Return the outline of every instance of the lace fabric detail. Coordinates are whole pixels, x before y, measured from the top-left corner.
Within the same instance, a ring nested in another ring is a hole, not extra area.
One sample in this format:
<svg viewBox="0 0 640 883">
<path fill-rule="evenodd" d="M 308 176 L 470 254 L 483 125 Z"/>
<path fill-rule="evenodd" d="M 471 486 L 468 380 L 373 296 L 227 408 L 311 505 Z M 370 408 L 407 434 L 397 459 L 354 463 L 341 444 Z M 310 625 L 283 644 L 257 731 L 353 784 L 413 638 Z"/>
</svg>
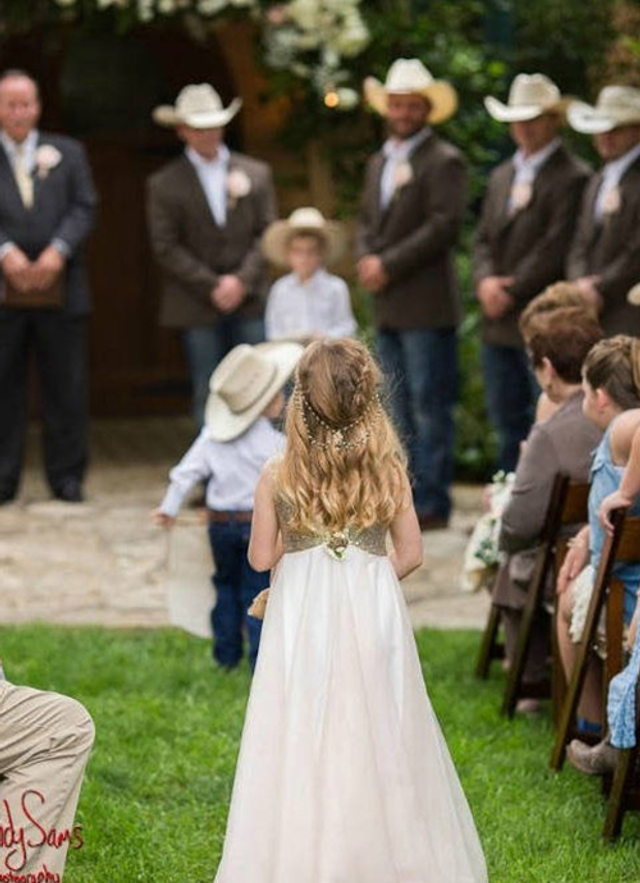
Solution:
<svg viewBox="0 0 640 883">
<path fill-rule="evenodd" d="M 377 524 L 365 529 L 355 528 L 349 525 L 345 526 L 342 530 L 333 532 L 320 529 L 315 533 L 310 534 L 293 531 L 288 526 L 291 519 L 291 505 L 280 497 L 276 501 L 276 508 L 282 534 L 285 552 L 297 552 L 312 548 L 320 545 L 324 545 L 328 553 L 337 560 L 342 560 L 351 545 L 373 555 L 386 556 L 387 552 L 386 541 L 387 527 Z"/>
</svg>

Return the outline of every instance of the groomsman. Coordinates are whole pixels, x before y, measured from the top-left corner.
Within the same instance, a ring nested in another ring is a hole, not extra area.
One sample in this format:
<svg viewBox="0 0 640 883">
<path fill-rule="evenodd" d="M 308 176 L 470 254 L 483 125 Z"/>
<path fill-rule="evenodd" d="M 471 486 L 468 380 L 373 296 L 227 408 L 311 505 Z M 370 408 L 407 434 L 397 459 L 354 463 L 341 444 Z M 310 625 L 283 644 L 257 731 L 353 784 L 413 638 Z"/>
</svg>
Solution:
<svg viewBox="0 0 640 883">
<path fill-rule="evenodd" d="M 384 371 L 392 380 L 392 404 L 396 421 L 409 449 L 414 485 L 414 501 L 422 530 L 441 528 L 447 525 L 451 508 L 450 489 L 453 474 L 454 414 L 457 380 L 457 331 L 461 310 L 453 257 L 465 211 L 467 178 L 465 161 L 459 150 L 436 134 L 432 126 L 449 119 L 457 110 L 457 94 L 449 82 L 434 79 L 418 59 L 399 59 L 392 64 L 384 84 L 369 76 L 365 82 L 365 97 L 372 108 L 386 118 L 388 138 L 368 162 L 358 225 L 358 274 L 361 284 L 373 293 L 377 348 Z"/>
<path fill-rule="evenodd" d="M 262 232 L 276 218 L 276 204 L 271 172 L 267 164 L 229 150 L 224 143 L 224 128 L 240 110 L 242 100 L 235 98 L 225 109 L 217 92 L 208 84 L 186 86 L 178 95 L 175 106 L 156 107 L 152 116 L 158 124 L 174 128 L 186 148 L 181 156 L 152 176 L 148 183 L 148 219 L 152 246 L 162 277 L 161 325 L 181 330 L 192 377 L 194 421 L 199 429 L 203 424 L 210 374 L 226 353 L 239 343 L 255 344 L 265 339 L 263 317 L 268 286 L 266 261 L 261 252 Z"/>
<path fill-rule="evenodd" d="M 493 171 L 490 178 L 474 243 L 473 264 L 475 287 L 482 314 L 482 359 L 488 414 L 498 433 L 498 467 L 507 471 L 515 470 L 521 441 L 527 436 L 533 419 L 536 391 L 518 325 L 520 314 L 529 301 L 551 283 L 563 278 L 565 259 L 572 237 L 582 194 L 589 175 L 589 169 L 563 146 L 559 136 L 565 117 L 566 103 L 557 86 L 546 76 L 538 74 L 520 74 L 513 80 L 506 105 L 490 95 L 485 98 L 486 109 L 494 119 L 509 124 L 510 134 L 517 147 L 516 153 Z"/>
<path fill-rule="evenodd" d="M 602 89 L 594 107 L 574 101 L 568 109 L 569 123 L 576 131 L 592 135 L 595 147 L 604 162 L 602 169 L 594 177 L 585 192 L 574 241 L 567 262 L 567 274 L 570 279 L 576 280 L 581 290 L 598 308 L 602 327 L 607 335 L 622 333 L 640 335 L 640 311 L 627 301 L 627 294 L 640 280 L 640 89 L 626 86 L 611 85 Z"/>
<path fill-rule="evenodd" d="M 70 502 L 82 501 L 82 484 L 88 456 L 87 322 L 91 302 L 83 247 L 93 225 L 96 196 L 84 150 L 78 141 L 37 130 L 41 109 L 38 85 L 22 70 L 6 70 L 0 79 L 0 504 L 12 500 L 17 493 L 24 452 L 27 415 L 27 386 L 29 355 L 35 354 L 44 417 L 44 459 L 47 478 L 55 497 Z"/>
</svg>

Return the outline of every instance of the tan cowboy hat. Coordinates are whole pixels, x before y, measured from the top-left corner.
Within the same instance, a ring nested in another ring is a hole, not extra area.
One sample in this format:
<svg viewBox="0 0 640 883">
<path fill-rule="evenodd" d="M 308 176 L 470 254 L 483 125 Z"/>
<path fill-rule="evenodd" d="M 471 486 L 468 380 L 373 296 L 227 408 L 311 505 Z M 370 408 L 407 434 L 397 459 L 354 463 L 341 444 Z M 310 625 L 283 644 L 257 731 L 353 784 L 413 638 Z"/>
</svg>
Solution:
<svg viewBox="0 0 640 883">
<path fill-rule="evenodd" d="M 492 96 L 486 96 L 484 100 L 485 108 L 494 119 L 500 122 L 522 122 L 532 120 L 546 113 L 556 113 L 564 116 L 571 99 L 563 98 L 558 87 L 545 74 L 536 73 L 532 74 L 518 74 L 514 79 L 510 87 L 507 105 Z"/>
<path fill-rule="evenodd" d="M 603 88 L 600 92 L 595 106 L 591 106 L 583 102 L 575 101 L 570 104 L 568 112 L 568 120 L 573 129 L 584 134 L 602 134 L 624 125 L 640 124 L 640 89 L 628 86 L 612 85 Z"/>
<path fill-rule="evenodd" d="M 440 123 L 451 117 L 457 109 L 458 99 L 456 91 L 448 81 L 436 80 L 419 59 L 412 59 L 398 59 L 390 67 L 384 85 L 374 77 L 367 77 L 364 82 L 364 95 L 366 100 L 375 111 L 384 117 L 387 112 L 387 99 L 389 94 L 420 94 L 432 104 L 428 117 L 429 123 Z"/>
<path fill-rule="evenodd" d="M 248 429 L 282 388 L 292 373 L 303 351 L 303 347 L 297 343 L 285 342 L 274 342 L 254 345 L 240 344 L 228 353 L 213 372 L 209 383 L 210 391 L 205 411 L 205 425 L 210 437 L 217 441 L 229 441 L 236 438 Z"/>
<path fill-rule="evenodd" d="M 177 97 L 175 105 L 162 105 L 155 108 L 152 113 L 152 117 L 156 123 L 165 126 L 172 127 L 180 125 L 186 125 L 196 129 L 221 128 L 228 124 L 240 109 L 243 101 L 239 98 L 234 98 L 227 108 L 223 107 L 221 99 L 216 90 L 209 84 L 204 83 L 196 85 L 189 85 L 183 88 Z"/>
<path fill-rule="evenodd" d="M 311 233 L 318 236 L 323 240 L 325 247 L 325 263 L 330 264 L 335 263 L 344 253 L 345 240 L 343 227 L 341 223 L 326 220 L 318 209 L 311 207 L 303 207 L 292 212 L 288 219 L 276 221 L 269 225 L 264 234 L 262 242 L 262 249 L 265 256 L 274 263 L 283 266 L 288 265 L 287 252 L 288 243 L 294 234 Z"/>
</svg>

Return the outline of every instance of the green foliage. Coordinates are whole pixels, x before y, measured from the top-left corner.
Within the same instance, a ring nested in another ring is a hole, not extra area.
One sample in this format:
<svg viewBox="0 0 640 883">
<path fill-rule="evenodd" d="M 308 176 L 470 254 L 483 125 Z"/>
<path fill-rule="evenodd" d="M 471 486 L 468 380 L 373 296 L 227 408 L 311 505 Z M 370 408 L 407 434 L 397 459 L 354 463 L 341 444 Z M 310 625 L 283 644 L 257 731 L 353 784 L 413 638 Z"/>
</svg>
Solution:
<svg viewBox="0 0 640 883">
<path fill-rule="evenodd" d="M 116 880 L 126 883 L 211 882 L 221 854 L 233 778 L 249 686 L 248 668 L 225 674 L 213 669 L 207 643 L 174 630 L 112 632 L 104 629 L 66 629 L 30 626 L 0 629 L 0 648 L 10 680 L 73 695 L 88 707 L 96 724 L 96 743 L 87 770 L 77 817 L 83 827 L 84 847 L 69 854 L 65 883 L 99 883 Z M 604 846 L 600 837 L 604 806 L 597 783 L 569 768 L 558 776 L 547 768 L 552 735 L 546 715 L 509 722 L 497 714 L 505 677 L 497 670 L 488 682 L 475 681 L 472 671 L 479 633 L 423 631 L 416 635 L 426 685 L 473 812 L 487 858 L 491 883 L 620 883 L 640 880 L 640 814 L 628 815 L 623 836 L 615 847 Z"/>
</svg>

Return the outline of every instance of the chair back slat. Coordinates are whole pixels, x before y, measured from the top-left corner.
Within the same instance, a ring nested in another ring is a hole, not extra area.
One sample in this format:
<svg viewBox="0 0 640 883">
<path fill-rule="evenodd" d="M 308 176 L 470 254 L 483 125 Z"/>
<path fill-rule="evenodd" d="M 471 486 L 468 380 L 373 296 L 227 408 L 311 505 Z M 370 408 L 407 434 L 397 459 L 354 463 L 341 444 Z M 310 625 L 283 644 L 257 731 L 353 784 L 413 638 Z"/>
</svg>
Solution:
<svg viewBox="0 0 640 883">
<path fill-rule="evenodd" d="M 588 502 L 590 486 L 589 482 L 583 482 L 569 481 L 564 500 L 564 504 L 562 510 L 561 520 L 563 525 L 570 524 L 582 524 L 588 522 Z"/>
</svg>

